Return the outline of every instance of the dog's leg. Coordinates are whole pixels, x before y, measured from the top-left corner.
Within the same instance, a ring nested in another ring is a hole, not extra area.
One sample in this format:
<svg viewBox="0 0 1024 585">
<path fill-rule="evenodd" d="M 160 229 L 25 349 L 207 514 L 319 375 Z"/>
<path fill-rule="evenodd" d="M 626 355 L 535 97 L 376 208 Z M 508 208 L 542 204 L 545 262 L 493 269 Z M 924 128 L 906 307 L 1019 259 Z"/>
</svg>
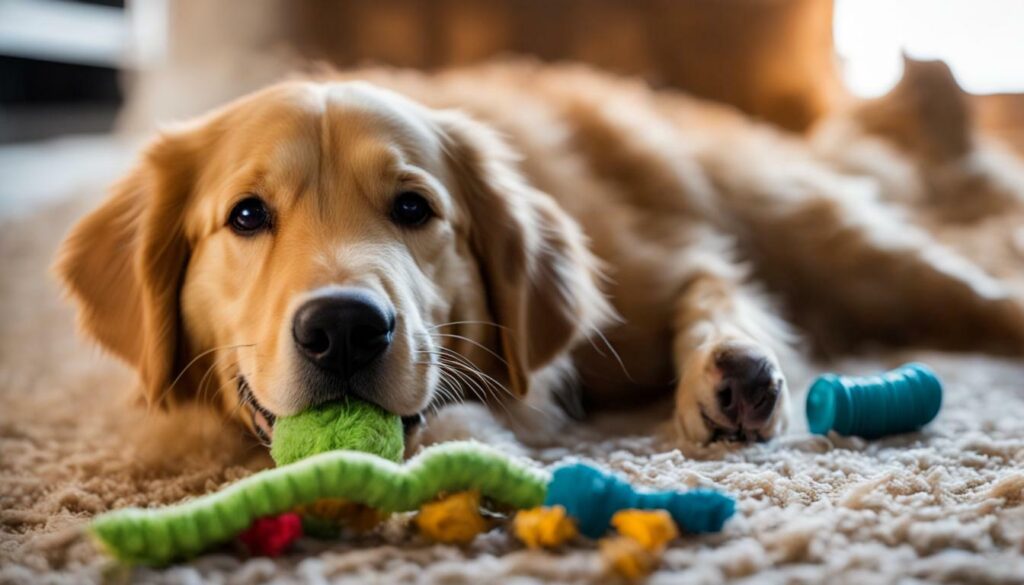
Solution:
<svg viewBox="0 0 1024 585">
<path fill-rule="evenodd" d="M 894 344 L 920 344 L 950 349 L 984 350 L 1001 354 L 1024 355 L 1024 304 L 1008 287 L 878 202 L 871 179 L 845 177 L 788 145 L 761 145 L 759 158 L 738 157 L 744 164 L 722 157 L 708 165 L 721 192 L 726 219 L 756 265 L 758 274 L 786 297 L 794 319 L 826 349 L 845 349 L 868 340 Z M 734 157 L 743 149 L 737 145 L 729 149 Z"/>
<path fill-rule="evenodd" d="M 694 268 L 679 295 L 675 311 L 673 355 L 679 378 L 676 394 L 675 421 L 682 435 L 691 441 L 705 442 L 723 435 L 746 439 L 767 439 L 783 431 L 788 423 L 789 392 L 780 364 L 780 355 L 788 355 L 788 344 L 792 337 L 786 325 L 771 310 L 763 296 L 746 281 L 745 270 L 717 255 L 702 255 L 700 251 L 715 247 L 698 245 L 688 263 Z"/>
</svg>

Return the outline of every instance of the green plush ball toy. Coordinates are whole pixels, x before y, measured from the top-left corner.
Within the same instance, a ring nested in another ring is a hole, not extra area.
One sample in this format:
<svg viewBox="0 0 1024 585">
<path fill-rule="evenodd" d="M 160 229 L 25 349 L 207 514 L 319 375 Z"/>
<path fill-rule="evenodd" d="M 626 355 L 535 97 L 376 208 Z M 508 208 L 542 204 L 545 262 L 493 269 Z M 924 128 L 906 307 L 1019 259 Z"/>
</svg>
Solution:
<svg viewBox="0 0 1024 585">
<path fill-rule="evenodd" d="M 293 416 L 279 418 L 275 424 L 271 450 L 271 456 L 280 467 L 319 453 L 337 450 L 351 450 L 370 453 L 395 462 L 401 461 L 404 453 L 404 433 L 400 417 L 393 415 L 373 404 L 352 399 L 312 408 Z"/>
</svg>

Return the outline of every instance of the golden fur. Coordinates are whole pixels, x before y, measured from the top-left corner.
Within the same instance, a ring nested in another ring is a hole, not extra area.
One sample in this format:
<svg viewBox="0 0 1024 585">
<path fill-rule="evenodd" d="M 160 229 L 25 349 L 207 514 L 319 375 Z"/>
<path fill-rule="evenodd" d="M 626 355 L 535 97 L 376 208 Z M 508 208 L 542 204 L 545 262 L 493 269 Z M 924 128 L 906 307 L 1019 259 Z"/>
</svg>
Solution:
<svg viewBox="0 0 1024 585">
<path fill-rule="evenodd" d="M 839 173 L 827 155 L 728 110 L 580 68 L 508 64 L 429 74 L 373 70 L 276 85 L 158 137 L 108 201 L 76 227 L 61 250 L 58 269 L 81 308 L 81 325 L 106 347 L 138 368 L 149 402 L 163 405 L 199 397 L 239 414 L 236 377 L 244 374 L 260 404 L 277 415 L 297 412 L 314 401 L 294 367 L 290 316 L 309 292 L 331 283 L 361 286 L 387 298 L 398 314 L 396 338 L 368 395 L 393 412 L 409 416 L 435 403 L 471 395 L 517 410 L 510 396 L 541 404 L 558 391 L 570 412 L 578 412 L 575 388 L 586 405 L 637 403 L 674 391 L 677 427 L 688 440 L 707 441 L 719 431 L 749 439 L 771 438 L 786 428 L 789 416 L 784 369 L 795 336 L 763 288 L 779 294 L 791 317 L 820 348 L 845 347 L 866 341 L 918 343 L 1019 354 L 1024 352 L 1024 308 L 1001 284 L 896 217 L 861 180 Z M 241 239 L 224 225 L 232 203 L 254 192 L 268 201 L 275 215 L 273 232 Z M 397 191 L 413 188 L 426 196 L 438 217 L 413 232 L 391 224 L 386 210 Z M 755 422 L 728 420 L 729 387 L 771 410 Z"/>
</svg>

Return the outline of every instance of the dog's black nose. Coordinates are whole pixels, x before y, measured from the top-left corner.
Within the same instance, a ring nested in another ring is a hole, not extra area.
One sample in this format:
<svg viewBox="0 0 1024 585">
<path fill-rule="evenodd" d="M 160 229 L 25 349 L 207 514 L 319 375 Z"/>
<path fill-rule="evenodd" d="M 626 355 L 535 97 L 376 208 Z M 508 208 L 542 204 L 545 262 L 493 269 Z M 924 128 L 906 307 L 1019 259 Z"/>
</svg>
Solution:
<svg viewBox="0 0 1024 585">
<path fill-rule="evenodd" d="M 317 367 L 347 378 L 382 354 L 390 344 L 395 327 L 395 315 L 385 302 L 369 291 L 356 288 L 332 288 L 307 301 L 296 311 L 293 320 L 293 335 L 298 351 Z"/>
<path fill-rule="evenodd" d="M 735 427 L 739 427 L 749 430 L 755 430 L 764 426 L 774 412 L 781 393 L 781 383 L 771 362 L 758 352 L 750 351 L 744 348 L 734 348 L 716 355 L 715 362 L 722 376 L 722 381 L 717 389 L 718 411 Z"/>
</svg>

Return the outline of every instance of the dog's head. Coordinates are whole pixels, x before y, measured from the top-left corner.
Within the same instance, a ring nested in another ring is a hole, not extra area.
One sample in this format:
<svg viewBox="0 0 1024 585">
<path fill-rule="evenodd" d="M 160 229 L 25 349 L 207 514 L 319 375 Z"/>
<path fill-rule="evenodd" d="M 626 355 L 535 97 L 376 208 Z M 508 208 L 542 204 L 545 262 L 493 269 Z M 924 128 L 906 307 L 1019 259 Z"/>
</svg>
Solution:
<svg viewBox="0 0 1024 585">
<path fill-rule="evenodd" d="M 547 195 L 530 187 L 515 171 L 513 156 L 495 133 L 455 112 L 429 109 L 369 84 L 292 82 L 270 88 L 157 138 L 104 204 L 76 225 L 60 252 L 57 269 L 80 306 L 80 325 L 106 348 L 136 367 L 148 402 L 163 406 L 191 398 L 209 399 L 241 416 L 259 432 L 268 435 L 275 417 L 350 395 L 369 400 L 398 415 L 415 415 L 448 391 L 527 393 L 531 373 L 552 361 L 599 320 L 607 308 L 595 282 L 593 263 L 578 226 Z"/>
</svg>

